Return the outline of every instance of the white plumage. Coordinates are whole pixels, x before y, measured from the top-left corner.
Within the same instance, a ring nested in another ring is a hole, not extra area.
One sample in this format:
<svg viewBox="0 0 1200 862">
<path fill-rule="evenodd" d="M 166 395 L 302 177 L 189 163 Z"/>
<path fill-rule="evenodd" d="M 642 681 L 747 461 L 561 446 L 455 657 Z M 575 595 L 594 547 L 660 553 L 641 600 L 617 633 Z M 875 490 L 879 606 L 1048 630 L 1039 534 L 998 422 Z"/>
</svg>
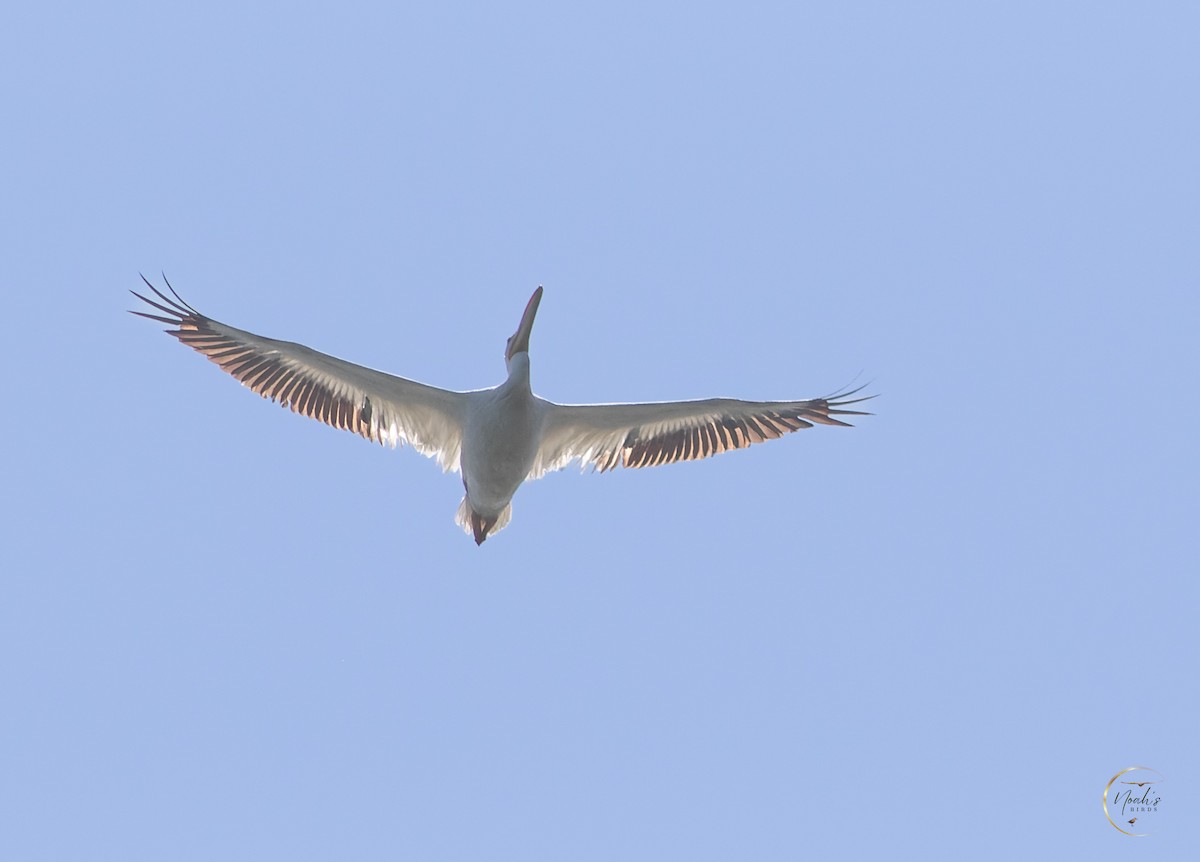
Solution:
<svg viewBox="0 0 1200 862">
<path fill-rule="evenodd" d="M 133 293 L 162 314 L 131 312 L 172 326 L 168 333 L 203 354 L 250 389 L 299 413 L 392 447 L 405 443 L 437 461 L 445 471 L 461 470 L 466 491 L 455 520 L 480 544 L 511 521 L 511 499 L 521 483 L 577 461 L 602 472 L 617 467 L 645 467 L 705 457 L 778 437 L 815 424 L 848 426 L 836 416 L 867 414 L 844 408 L 868 399 L 851 390 L 823 398 L 795 401 L 755 402 L 721 398 L 693 401 L 628 404 L 560 405 L 533 395 L 530 385 L 529 337 L 543 291 L 539 286 L 530 299 L 516 333 L 509 338 L 505 353 L 509 379 L 496 388 L 464 392 L 448 391 L 346 362 L 294 343 L 270 339 L 220 323 L 197 312 L 168 285 L 172 299 L 142 278 L 161 302 Z"/>
</svg>

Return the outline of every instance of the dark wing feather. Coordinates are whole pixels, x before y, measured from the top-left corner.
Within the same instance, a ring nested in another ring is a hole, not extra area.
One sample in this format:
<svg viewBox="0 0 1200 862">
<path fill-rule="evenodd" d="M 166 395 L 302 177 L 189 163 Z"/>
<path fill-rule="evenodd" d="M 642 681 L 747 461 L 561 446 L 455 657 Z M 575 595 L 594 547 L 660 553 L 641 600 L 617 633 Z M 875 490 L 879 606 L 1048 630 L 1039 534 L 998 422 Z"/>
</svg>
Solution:
<svg viewBox="0 0 1200 862">
<path fill-rule="evenodd" d="M 703 458 L 773 439 L 816 424 L 850 427 L 838 417 L 870 414 L 847 408 L 875 396 L 854 397 L 862 387 L 821 398 L 797 401 L 757 402 L 729 399 L 634 404 L 562 405 L 548 403 L 543 446 L 529 476 L 536 477 L 576 460 L 601 472 L 620 467 L 640 468 Z"/>
<path fill-rule="evenodd" d="M 346 362 L 300 345 L 259 336 L 210 319 L 185 303 L 168 283 L 171 299 L 142 277 L 158 301 L 130 291 L 158 313 L 135 311 L 131 313 L 172 326 L 167 332 L 205 356 L 251 390 L 296 412 L 340 429 L 349 430 L 375 442 L 395 446 L 406 442 L 423 454 L 436 458 L 445 470 L 458 470 L 465 396 Z"/>
</svg>

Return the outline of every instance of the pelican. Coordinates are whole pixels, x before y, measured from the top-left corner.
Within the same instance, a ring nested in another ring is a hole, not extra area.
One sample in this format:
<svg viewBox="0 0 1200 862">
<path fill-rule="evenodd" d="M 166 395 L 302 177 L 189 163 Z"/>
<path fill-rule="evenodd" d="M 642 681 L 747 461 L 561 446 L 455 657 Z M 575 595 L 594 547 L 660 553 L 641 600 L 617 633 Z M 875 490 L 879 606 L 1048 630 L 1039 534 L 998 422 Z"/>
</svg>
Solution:
<svg viewBox="0 0 1200 862">
<path fill-rule="evenodd" d="M 874 396 L 854 397 L 863 387 L 809 400 L 757 402 L 724 398 L 671 402 L 580 405 L 559 405 L 531 393 L 529 341 L 544 289 L 537 287 L 504 351 L 508 378 L 496 388 L 460 392 L 445 390 L 343 361 L 299 344 L 267 338 L 223 324 L 196 311 L 166 282 L 170 298 L 141 276 L 158 301 L 130 291 L 158 313 L 135 311 L 131 313 L 172 326 L 166 332 L 208 358 L 252 391 L 293 411 L 393 448 L 405 443 L 438 462 L 444 471 L 461 470 L 465 492 L 455 520 L 479 545 L 511 522 L 511 500 L 521 484 L 574 462 L 604 472 L 617 467 L 638 468 L 703 458 L 768 440 L 817 424 L 850 427 L 837 416 L 869 414 L 846 408 Z"/>
</svg>

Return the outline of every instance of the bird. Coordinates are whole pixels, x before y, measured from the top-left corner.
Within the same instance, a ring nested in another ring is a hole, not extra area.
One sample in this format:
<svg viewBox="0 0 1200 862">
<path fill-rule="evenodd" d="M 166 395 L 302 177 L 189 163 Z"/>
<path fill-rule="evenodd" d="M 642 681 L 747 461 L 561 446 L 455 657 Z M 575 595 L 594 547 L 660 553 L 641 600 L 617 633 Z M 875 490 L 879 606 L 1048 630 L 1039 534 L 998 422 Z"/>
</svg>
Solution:
<svg viewBox="0 0 1200 862">
<path fill-rule="evenodd" d="M 871 415 L 851 407 L 876 396 L 861 395 L 862 387 L 841 390 L 826 397 L 793 401 L 748 401 L 729 398 L 647 403 L 559 404 L 532 394 L 529 349 L 532 327 L 544 292 L 541 285 L 534 291 L 504 352 L 508 379 L 492 389 L 450 391 L 347 362 L 296 343 L 272 339 L 229 326 L 203 314 L 184 301 L 163 275 L 169 297 L 142 275 L 142 280 L 157 299 L 129 291 L 154 310 L 129 312 L 172 327 L 164 331 L 206 357 L 252 391 L 295 412 L 392 448 L 405 444 L 437 462 L 445 472 L 460 471 L 465 491 L 454 521 L 479 545 L 510 524 L 513 496 L 522 483 L 576 462 L 603 473 L 618 467 L 641 468 L 703 458 L 773 439 L 816 424 L 849 427 L 850 423 L 837 417 Z"/>
</svg>

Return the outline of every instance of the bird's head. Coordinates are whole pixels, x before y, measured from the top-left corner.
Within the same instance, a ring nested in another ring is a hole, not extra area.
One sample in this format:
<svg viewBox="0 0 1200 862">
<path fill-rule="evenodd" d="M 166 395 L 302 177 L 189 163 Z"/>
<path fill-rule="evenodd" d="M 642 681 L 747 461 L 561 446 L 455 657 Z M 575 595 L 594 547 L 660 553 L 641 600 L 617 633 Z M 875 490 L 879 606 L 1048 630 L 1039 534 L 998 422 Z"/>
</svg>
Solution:
<svg viewBox="0 0 1200 862">
<path fill-rule="evenodd" d="M 508 339 L 505 352 L 506 363 L 510 362 L 515 355 L 522 352 L 527 353 L 529 348 L 529 341 L 534 319 L 544 290 L 540 285 L 534 292 L 529 301 L 522 316 L 520 323 L 515 333 Z"/>
</svg>

